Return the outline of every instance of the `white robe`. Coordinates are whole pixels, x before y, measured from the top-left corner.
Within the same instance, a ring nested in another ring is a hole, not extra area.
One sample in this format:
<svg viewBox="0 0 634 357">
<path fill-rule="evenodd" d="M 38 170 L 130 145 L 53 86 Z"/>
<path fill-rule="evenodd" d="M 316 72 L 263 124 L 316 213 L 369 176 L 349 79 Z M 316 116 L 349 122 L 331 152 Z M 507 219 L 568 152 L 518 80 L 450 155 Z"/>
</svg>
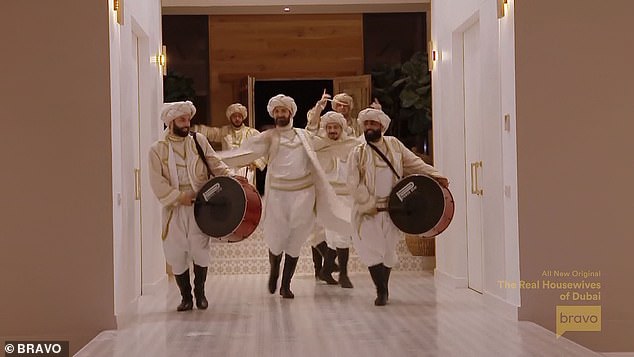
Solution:
<svg viewBox="0 0 634 357">
<path fill-rule="evenodd" d="M 386 200 L 398 179 L 384 161 L 366 143 L 356 147 L 350 154 L 348 161 L 348 187 L 354 199 L 352 210 L 353 244 L 362 262 L 368 267 L 382 263 L 388 267 L 393 267 L 397 262 L 396 248 L 398 241 L 403 238 L 403 234 L 392 222 L 387 211 L 371 214 L 367 213 L 370 208 L 386 205 Z M 429 165 L 409 150 L 395 137 L 388 136 L 383 138 L 377 146 L 391 162 L 399 176 L 403 177 L 413 174 L 425 174 L 435 178 L 444 178 L 434 167 Z"/>
<path fill-rule="evenodd" d="M 302 145 L 299 136 L 288 130 L 289 135 L 280 135 L 278 150 L 275 157 L 269 161 L 266 183 L 265 216 L 263 223 L 264 240 L 273 254 L 278 255 L 284 252 L 293 257 L 299 256 L 300 249 L 312 230 L 315 219 L 314 209 L 315 201 L 315 189 L 310 168 L 310 161 Z"/>
<path fill-rule="evenodd" d="M 192 136 L 188 136 L 182 139 L 170 140 L 168 128 L 163 134 L 163 138 L 152 145 L 149 154 L 149 172 L 151 188 L 163 206 L 162 213 L 162 234 L 164 254 L 167 262 L 172 268 L 172 272 L 177 275 L 181 274 L 188 269 L 190 260 L 199 266 L 206 267 L 210 263 L 209 248 L 209 237 L 201 232 L 194 218 L 194 206 L 184 206 L 177 203 L 182 191 L 198 191 L 207 181 L 206 167 L 198 155 Z M 203 149 L 206 160 L 214 175 L 227 175 L 230 171 L 215 155 L 214 150 L 202 136 L 198 133 L 197 140 Z"/>
<path fill-rule="evenodd" d="M 265 157 L 269 165 L 266 178 L 263 223 L 265 240 L 274 255 L 284 251 L 295 258 L 299 255 L 299 248 L 307 239 L 315 221 L 328 224 L 331 228 L 344 234 L 350 234 L 350 210 L 337 197 L 329 183 L 315 155 L 314 148 L 324 145 L 321 140 L 302 129 L 292 128 L 276 128 L 247 139 L 240 149 L 233 152 L 223 152 L 222 156 L 227 157 L 232 166 L 239 166 L 256 158 Z M 308 211 L 313 217 L 312 223 L 305 215 Z M 283 161 L 290 155 L 294 157 L 292 162 Z M 301 174 L 306 172 L 311 172 L 307 179 Z M 288 222 L 289 227 L 283 227 L 282 222 Z M 300 220 L 302 223 L 301 228 L 296 226 Z M 293 154 L 288 153 L 292 147 Z M 284 174 L 288 180 L 284 182 Z"/>
<path fill-rule="evenodd" d="M 321 165 L 325 172 L 327 178 L 341 202 L 351 209 L 352 205 L 352 198 L 347 187 L 347 174 L 348 170 L 347 161 L 348 156 L 343 154 L 349 152 L 355 146 L 362 142 L 360 141 L 346 138 L 345 143 L 340 140 L 340 145 L 345 145 L 349 149 L 345 152 L 336 152 L 330 149 L 329 145 L 320 150 L 315 151 Z M 328 246 L 332 249 L 341 248 L 343 249 L 352 247 L 352 239 L 350 234 L 341 234 L 325 225 L 326 226 L 320 227 L 324 232 L 318 236 L 323 235 Z M 323 138 L 329 142 L 330 139 Z M 332 143 L 336 143 L 334 140 Z"/>
</svg>

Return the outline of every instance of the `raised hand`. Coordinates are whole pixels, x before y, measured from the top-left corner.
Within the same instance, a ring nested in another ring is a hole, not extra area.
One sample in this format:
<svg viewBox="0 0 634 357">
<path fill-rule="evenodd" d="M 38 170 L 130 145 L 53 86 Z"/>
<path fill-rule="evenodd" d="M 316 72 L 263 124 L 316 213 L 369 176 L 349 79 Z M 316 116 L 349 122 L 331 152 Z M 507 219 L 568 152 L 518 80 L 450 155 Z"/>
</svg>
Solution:
<svg viewBox="0 0 634 357">
<path fill-rule="evenodd" d="M 370 105 L 371 108 L 379 110 L 382 110 L 382 107 L 379 101 L 378 102 L 378 98 L 375 97 L 373 102 Z"/>
<path fill-rule="evenodd" d="M 317 104 L 323 107 L 325 107 L 327 102 L 331 97 L 331 95 L 327 93 L 327 89 L 326 91 L 325 87 L 321 98 L 318 102 Z"/>
</svg>

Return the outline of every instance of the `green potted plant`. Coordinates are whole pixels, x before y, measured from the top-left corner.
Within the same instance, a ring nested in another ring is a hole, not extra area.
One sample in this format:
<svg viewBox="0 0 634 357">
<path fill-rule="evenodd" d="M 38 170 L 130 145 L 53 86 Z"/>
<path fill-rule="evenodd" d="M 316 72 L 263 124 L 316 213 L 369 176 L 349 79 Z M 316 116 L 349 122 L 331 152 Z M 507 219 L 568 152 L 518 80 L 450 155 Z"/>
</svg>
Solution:
<svg viewBox="0 0 634 357">
<path fill-rule="evenodd" d="M 184 101 L 188 100 L 193 102 L 196 96 L 195 90 L 193 86 L 193 79 L 185 76 L 177 72 L 170 72 L 164 79 L 164 102 Z"/>
<path fill-rule="evenodd" d="M 384 64 L 372 71 L 373 87 L 373 94 L 381 103 L 384 111 L 389 115 L 393 122 L 391 130 L 392 135 L 397 136 L 409 146 L 413 143 L 419 153 L 425 153 L 424 145 L 428 131 L 431 127 L 432 112 L 431 107 L 431 77 L 427 64 L 427 53 L 417 52 L 408 60 L 401 64 Z"/>
</svg>

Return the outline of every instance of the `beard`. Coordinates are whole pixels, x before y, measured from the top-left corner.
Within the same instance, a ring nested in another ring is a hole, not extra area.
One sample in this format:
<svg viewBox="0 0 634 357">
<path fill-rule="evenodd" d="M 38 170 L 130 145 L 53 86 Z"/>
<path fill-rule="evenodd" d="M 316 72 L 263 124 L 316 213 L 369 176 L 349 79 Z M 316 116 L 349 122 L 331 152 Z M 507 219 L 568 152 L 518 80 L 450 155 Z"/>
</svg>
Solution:
<svg viewBox="0 0 634 357">
<path fill-rule="evenodd" d="M 340 136 L 339 133 L 335 132 L 328 132 L 327 134 L 328 138 L 334 141 L 338 140 Z"/>
<path fill-rule="evenodd" d="M 172 132 L 176 135 L 180 137 L 186 137 L 189 135 L 190 127 L 188 126 L 184 127 L 180 127 L 178 126 L 174 123 L 172 128 Z"/>
<path fill-rule="evenodd" d="M 377 130 L 368 129 L 364 131 L 364 136 L 367 142 L 374 142 L 378 141 L 381 137 L 382 136 L 381 131 Z"/>
<path fill-rule="evenodd" d="M 290 117 L 281 117 L 281 116 L 275 118 L 275 125 L 278 127 L 283 127 L 287 126 L 290 122 Z"/>
<path fill-rule="evenodd" d="M 240 120 L 239 122 L 236 120 L 230 120 L 231 123 L 234 128 L 239 128 L 243 125 L 243 121 Z"/>
</svg>

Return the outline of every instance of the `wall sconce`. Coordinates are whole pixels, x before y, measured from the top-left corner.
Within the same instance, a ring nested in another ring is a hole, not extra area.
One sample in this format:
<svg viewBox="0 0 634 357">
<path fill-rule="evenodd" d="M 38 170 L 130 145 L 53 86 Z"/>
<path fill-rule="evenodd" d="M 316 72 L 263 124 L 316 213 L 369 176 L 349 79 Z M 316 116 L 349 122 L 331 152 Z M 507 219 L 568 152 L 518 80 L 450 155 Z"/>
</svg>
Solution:
<svg viewBox="0 0 634 357">
<path fill-rule="evenodd" d="M 440 59 L 439 52 L 435 50 L 433 45 L 433 41 L 430 40 L 428 43 L 428 67 L 429 71 L 432 71 L 435 67 L 436 62 Z"/>
<path fill-rule="evenodd" d="M 162 47 L 161 53 L 151 58 L 151 63 L 157 63 L 159 68 L 160 69 L 163 76 L 167 76 L 167 64 L 166 47 L 164 44 Z"/>
<path fill-rule="evenodd" d="M 116 13 L 116 18 L 117 22 L 121 25 L 123 25 L 123 0 L 113 0 L 113 9 Z"/>
<path fill-rule="evenodd" d="M 503 17 L 508 13 L 509 9 L 509 5 L 508 1 L 510 0 L 497 0 L 497 4 L 498 4 L 497 8 L 498 12 L 497 16 L 498 18 L 499 19 Z"/>
</svg>

